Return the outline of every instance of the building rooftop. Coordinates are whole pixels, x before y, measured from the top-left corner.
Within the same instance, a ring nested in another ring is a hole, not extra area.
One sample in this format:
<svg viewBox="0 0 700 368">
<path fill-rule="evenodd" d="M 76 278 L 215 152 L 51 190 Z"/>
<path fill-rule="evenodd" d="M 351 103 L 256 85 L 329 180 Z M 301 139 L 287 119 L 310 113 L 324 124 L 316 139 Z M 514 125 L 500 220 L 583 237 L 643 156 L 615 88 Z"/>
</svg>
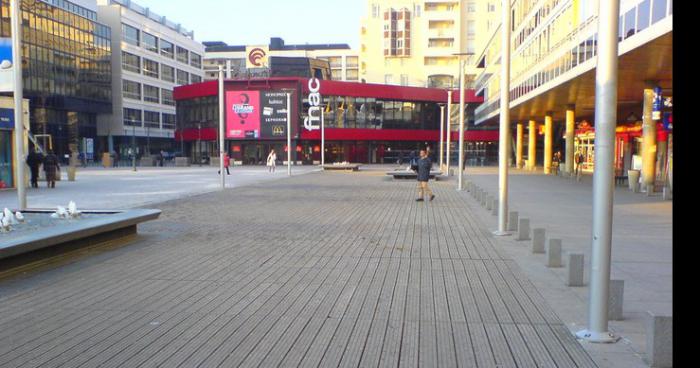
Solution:
<svg viewBox="0 0 700 368">
<path fill-rule="evenodd" d="M 283 50 L 287 51 L 298 50 L 314 50 L 351 49 L 348 44 L 308 44 L 286 45 L 285 46 L 283 38 L 272 37 L 270 40 L 269 46 L 270 50 Z M 207 52 L 236 52 L 245 51 L 247 45 L 229 45 L 221 41 L 211 41 L 207 42 L 203 42 Z"/>
<path fill-rule="evenodd" d="M 194 40 L 194 32 L 186 30 L 180 23 L 176 23 L 170 20 L 165 17 L 151 11 L 148 7 L 144 7 L 130 0 L 102 0 L 97 3 L 103 5 L 101 4 L 119 5 L 144 16 L 169 28 L 181 34 L 182 35 Z"/>
</svg>

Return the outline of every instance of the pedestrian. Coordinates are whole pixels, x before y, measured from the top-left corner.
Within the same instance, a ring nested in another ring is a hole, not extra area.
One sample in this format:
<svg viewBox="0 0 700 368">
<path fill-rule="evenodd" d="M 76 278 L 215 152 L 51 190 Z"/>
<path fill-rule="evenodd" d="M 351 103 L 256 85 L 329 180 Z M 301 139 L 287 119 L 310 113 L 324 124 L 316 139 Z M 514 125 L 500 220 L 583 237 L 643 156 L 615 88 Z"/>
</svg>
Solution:
<svg viewBox="0 0 700 368">
<path fill-rule="evenodd" d="M 269 172 L 275 172 L 276 165 L 276 161 L 277 157 L 274 149 L 272 149 L 269 154 L 267 158 L 267 165 L 269 169 Z"/>
<path fill-rule="evenodd" d="M 119 163 L 120 157 L 118 151 L 113 151 L 113 167 L 119 167 Z"/>
<path fill-rule="evenodd" d="M 575 159 L 576 169 L 575 168 L 576 173 L 576 177 L 577 181 L 580 181 L 582 170 L 582 165 L 584 160 L 584 156 L 582 152 L 580 150 L 578 151 L 577 151 L 575 155 Z"/>
<path fill-rule="evenodd" d="M 230 175 L 229 169 L 230 163 L 230 157 L 227 152 L 226 154 L 225 152 L 223 161 L 224 165 L 223 166 L 225 167 L 227 175 Z M 221 170 L 219 170 L 218 173 L 219 175 L 221 172 Z"/>
<path fill-rule="evenodd" d="M 38 183 L 39 169 L 43 162 L 44 158 L 42 154 L 36 151 L 36 149 L 32 147 L 30 150 L 26 161 L 28 166 L 30 167 L 31 175 L 31 180 L 30 180 L 32 188 L 37 188 L 39 187 Z"/>
<path fill-rule="evenodd" d="M 48 188 L 55 188 L 55 183 L 57 175 L 60 173 L 60 167 L 58 157 L 54 154 L 52 150 L 49 150 L 43 161 L 43 170 L 44 168 Z"/>
<path fill-rule="evenodd" d="M 424 201 L 425 194 L 429 196 L 429 200 L 432 201 L 435 197 L 435 196 L 429 187 L 428 184 L 430 176 L 430 172 L 432 167 L 432 162 L 428 156 L 426 150 L 422 149 L 420 152 L 420 157 L 417 161 L 417 172 L 418 188 L 419 198 L 416 199 L 416 201 Z"/>
</svg>

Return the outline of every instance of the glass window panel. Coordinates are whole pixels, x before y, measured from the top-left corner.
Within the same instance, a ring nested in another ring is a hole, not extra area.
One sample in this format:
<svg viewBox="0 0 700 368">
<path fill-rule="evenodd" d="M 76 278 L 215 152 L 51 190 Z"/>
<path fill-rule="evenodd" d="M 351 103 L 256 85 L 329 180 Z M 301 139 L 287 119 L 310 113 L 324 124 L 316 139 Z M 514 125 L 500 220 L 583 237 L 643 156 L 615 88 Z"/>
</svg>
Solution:
<svg viewBox="0 0 700 368">
<path fill-rule="evenodd" d="M 122 35 L 124 42 L 126 42 L 133 45 L 138 46 L 140 45 L 140 32 L 137 28 L 130 26 L 126 24 L 122 24 Z"/>
<path fill-rule="evenodd" d="M 161 89 L 162 103 L 165 105 L 169 105 L 174 106 L 176 105 L 173 96 L 173 91 L 168 89 Z"/>
<path fill-rule="evenodd" d="M 624 18 L 625 23 L 624 28 L 624 36 L 626 40 L 628 38 L 635 34 L 636 30 L 636 13 L 634 8 L 625 13 Z"/>
<path fill-rule="evenodd" d="M 169 42 L 165 40 L 161 39 L 160 42 L 160 49 L 161 55 L 162 55 L 171 59 L 174 59 L 174 54 L 175 52 L 173 43 Z"/>
<path fill-rule="evenodd" d="M 159 66 L 158 62 L 149 59 L 143 58 L 143 74 L 147 76 L 155 78 L 159 78 Z"/>
<path fill-rule="evenodd" d="M 179 46 L 176 47 L 177 53 L 177 61 L 187 64 L 189 63 L 189 51 L 186 49 Z"/>
<path fill-rule="evenodd" d="M 141 84 L 139 83 L 127 80 L 122 80 L 123 93 L 123 97 L 126 98 L 138 100 L 141 100 Z"/>
<path fill-rule="evenodd" d="M 129 71 L 137 73 L 141 73 L 140 57 L 130 53 L 122 51 L 122 65 L 123 69 Z"/>
<path fill-rule="evenodd" d="M 158 38 L 153 35 L 149 34 L 150 33 L 143 32 L 143 45 L 144 49 L 157 53 L 159 52 L 158 43 Z"/>
<path fill-rule="evenodd" d="M 181 70 L 177 70 L 177 84 L 180 85 L 185 85 L 189 84 L 189 73 L 186 72 Z"/>
<path fill-rule="evenodd" d="M 144 84 L 143 97 L 144 95 L 143 100 L 147 102 L 158 103 L 160 103 L 160 88 L 158 87 L 147 85 Z"/>
<path fill-rule="evenodd" d="M 175 82 L 175 68 L 172 67 L 164 64 L 162 64 L 161 67 L 161 79 L 165 81 L 171 82 Z"/>
<path fill-rule="evenodd" d="M 192 66 L 199 69 L 202 65 L 201 55 L 195 53 L 191 53 L 190 62 L 191 66 Z"/>
<path fill-rule="evenodd" d="M 652 9 L 652 17 L 651 24 L 654 24 L 665 17 L 666 16 L 667 4 L 667 0 L 653 0 Z"/>
</svg>

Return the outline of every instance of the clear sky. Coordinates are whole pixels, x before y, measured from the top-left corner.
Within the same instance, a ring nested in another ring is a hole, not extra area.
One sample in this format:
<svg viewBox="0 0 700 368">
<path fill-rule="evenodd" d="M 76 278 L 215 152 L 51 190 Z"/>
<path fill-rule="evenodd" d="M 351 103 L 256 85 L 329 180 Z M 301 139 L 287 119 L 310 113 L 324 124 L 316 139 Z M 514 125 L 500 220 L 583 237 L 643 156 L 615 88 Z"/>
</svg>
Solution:
<svg viewBox="0 0 700 368">
<path fill-rule="evenodd" d="M 223 41 L 232 45 L 268 44 L 270 37 L 282 37 L 286 44 L 323 43 L 346 43 L 356 50 L 359 46 L 360 19 L 364 15 L 366 0 L 147 0 L 133 0 L 138 4 L 149 8 L 154 12 L 182 25 L 189 30 L 194 30 L 196 41 Z"/>
</svg>

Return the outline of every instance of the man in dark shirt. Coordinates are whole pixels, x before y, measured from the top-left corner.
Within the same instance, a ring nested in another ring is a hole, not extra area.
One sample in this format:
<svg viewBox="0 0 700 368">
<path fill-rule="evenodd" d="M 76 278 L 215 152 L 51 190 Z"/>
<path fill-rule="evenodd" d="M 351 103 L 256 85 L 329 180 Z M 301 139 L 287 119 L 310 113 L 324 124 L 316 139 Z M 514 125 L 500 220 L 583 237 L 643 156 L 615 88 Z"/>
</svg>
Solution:
<svg viewBox="0 0 700 368">
<path fill-rule="evenodd" d="M 415 201 L 424 201 L 425 194 L 429 196 L 429 200 L 432 201 L 435 197 L 428 185 L 432 163 L 425 149 L 420 150 L 420 158 L 418 159 L 417 170 L 418 189 L 419 197 Z"/>
<path fill-rule="evenodd" d="M 30 180 L 32 188 L 39 188 L 38 184 L 39 168 L 43 162 L 43 156 L 39 153 L 32 147 L 30 150 L 26 161 L 28 166 L 30 167 L 31 175 L 31 180 Z"/>
</svg>

